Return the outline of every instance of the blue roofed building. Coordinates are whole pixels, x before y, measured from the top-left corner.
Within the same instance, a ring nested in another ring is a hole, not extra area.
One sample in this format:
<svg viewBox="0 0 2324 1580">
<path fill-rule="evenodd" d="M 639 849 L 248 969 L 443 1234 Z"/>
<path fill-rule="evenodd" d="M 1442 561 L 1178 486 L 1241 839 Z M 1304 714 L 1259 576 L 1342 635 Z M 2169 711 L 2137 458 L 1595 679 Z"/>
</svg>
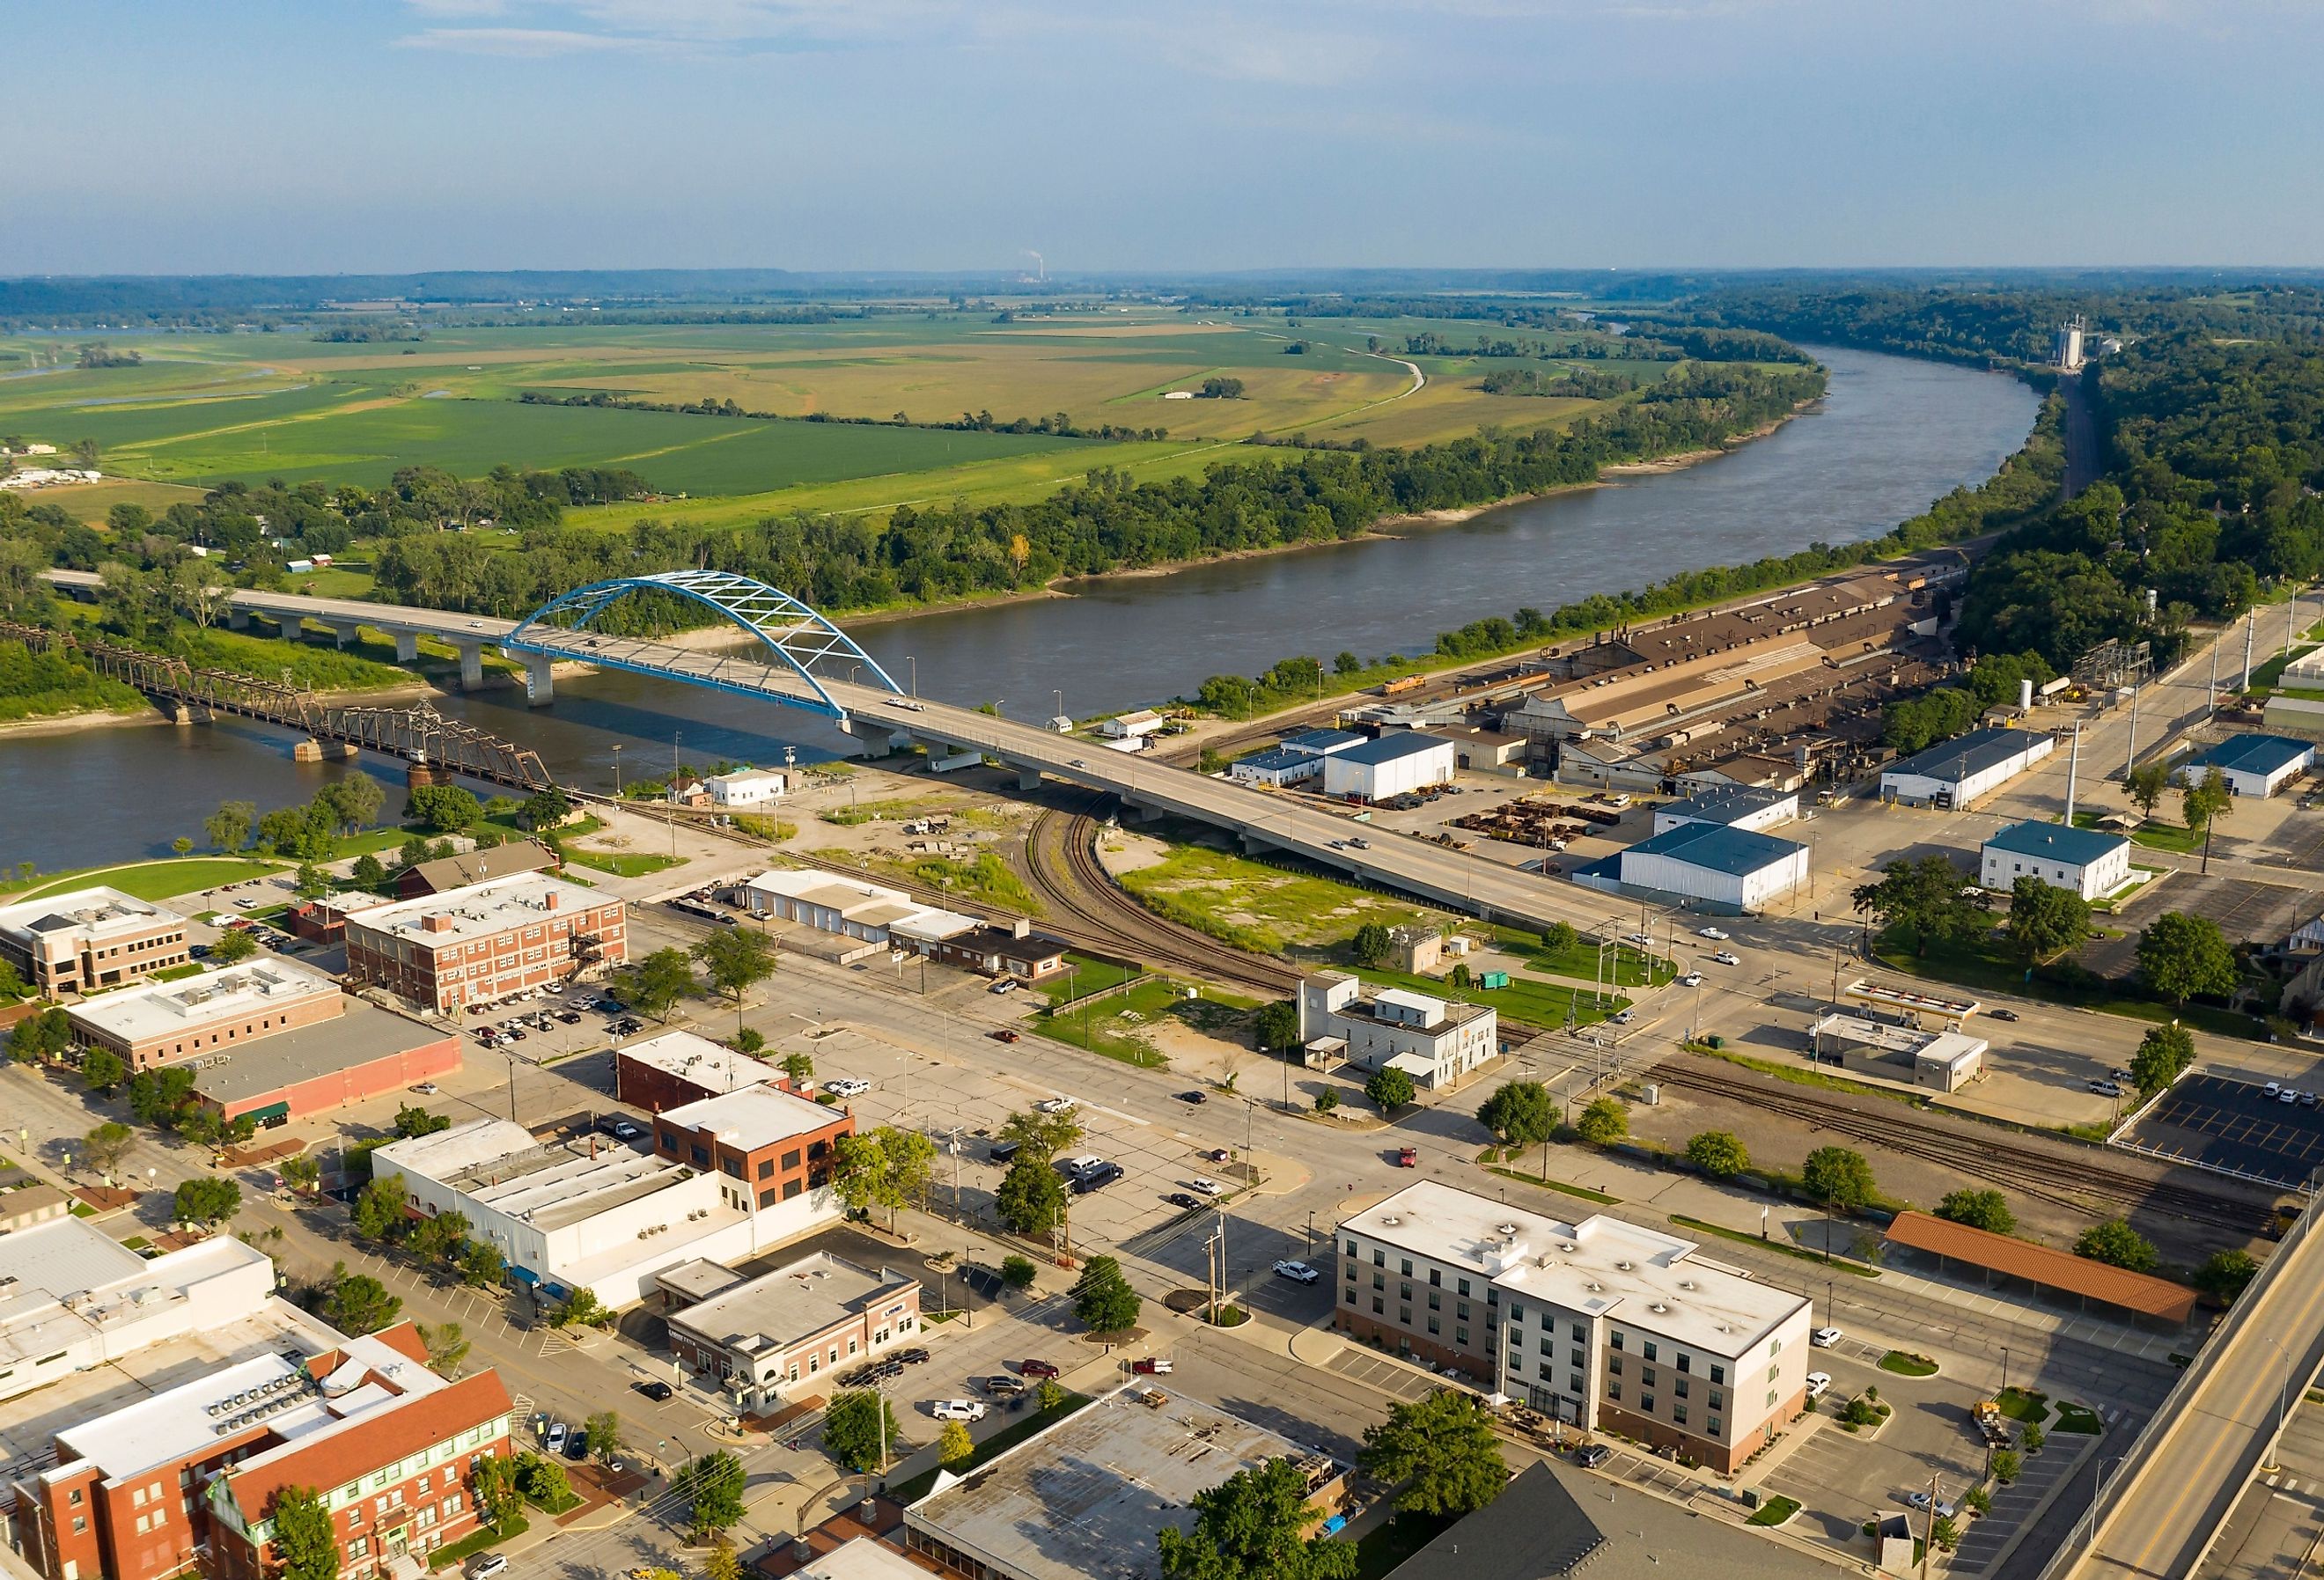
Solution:
<svg viewBox="0 0 2324 1580">
<path fill-rule="evenodd" d="M 1305 754 L 1277 746 L 1239 760 L 1229 765 L 1228 777 L 1234 781 L 1276 788 L 1321 779 L 1324 760 L 1320 756 Z"/>
<path fill-rule="evenodd" d="M 2052 823 L 2026 821 L 2004 827 L 1987 839 L 1982 846 L 1979 883 L 1984 889 L 2008 892 L 2021 877 L 2031 876 L 2093 901 L 2113 893 L 2131 882 L 2131 842 L 2124 836 Z"/>
<path fill-rule="evenodd" d="M 1689 822 L 1667 828 L 1611 856 L 1574 869 L 1575 882 L 1608 892 L 1691 904 L 1694 909 L 1733 914 L 1757 911 L 1809 882 L 1811 853 L 1806 845 L 1757 832 L 1707 822 Z"/>
<path fill-rule="evenodd" d="M 2199 752 L 2178 767 L 2173 776 L 2178 782 L 2188 783 L 2201 780 L 2212 767 L 2219 770 L 2232 794 L 2264 799 L 2315 763 L 2315 744 L 2278 735 L 2240 733 Z"/>
</svg>

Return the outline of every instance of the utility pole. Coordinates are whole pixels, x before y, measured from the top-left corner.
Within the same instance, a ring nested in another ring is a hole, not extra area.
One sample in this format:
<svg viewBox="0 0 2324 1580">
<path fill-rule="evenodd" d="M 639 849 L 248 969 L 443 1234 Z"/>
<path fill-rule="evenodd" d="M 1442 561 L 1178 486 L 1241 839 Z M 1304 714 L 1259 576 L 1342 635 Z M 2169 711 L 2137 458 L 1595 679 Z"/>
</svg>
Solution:
<svg viewBox="0 0 2324 1580">
<path fill-rule="evenodd" d="M 2080 725 L 2077 721 L 2070 747 L 2069 780 L 2065 799 L 2065 825 L 2070 827 L 2073 827 L 2078 782 L 2078 767 Z"/>
<path fill-rule="evenodd" d="M 1933 1539 L 1933 1527 L 1938 1517 L 1939 1483 L 1936 1475 L 1932 1474 L 1930 1484 L 1930 1499 L 1925 1525 L 1927 1535 L 1923 1542 L 1921 1564 L 1921 1580 L 1927 1580 L 1930 1561 L 1935 1545 Z"/>
<path fill-rule="evenodd" d="M 2126 781 L 2135 763 L 2137 716 L 2139 696 L 2142 687 L 2134 684 L 2129 723 L 2129 741 L 2126 755 L 2125 776 Z"/>
<path fill-rule="evenodd" d="M 2247 693 L 2251 683 L 2255 631 L 2255 610 L 2247 611 L 2246 642 L 2243 676 L 2238 688 L 2239 694 Z"/>
<path fill-rule="evenodd" d="M 2218 706 L 2218 678 L 2219 650 L 2219 642 L 2216 638 L 2210 648 L 2210 666 L 2209 678 L 2207 688 L 2207 707 L 2215 712 Z"/>
<path fill-rule="evenodd" d="M 673 744 L 672 772 L 669 787 L 669 822 L 671 844 L 671 855 L 674 862 L 678 856 L 678 806 L 679 744 L 682 731 L 673 730 Z"/>
</svg>

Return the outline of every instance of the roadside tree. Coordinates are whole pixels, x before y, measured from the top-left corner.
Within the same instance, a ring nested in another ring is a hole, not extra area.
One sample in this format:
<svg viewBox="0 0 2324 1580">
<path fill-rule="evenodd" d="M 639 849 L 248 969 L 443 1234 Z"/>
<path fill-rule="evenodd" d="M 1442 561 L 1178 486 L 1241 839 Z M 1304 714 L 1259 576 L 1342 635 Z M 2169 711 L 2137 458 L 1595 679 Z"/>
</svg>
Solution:
<svg viewBox="0 0 2324 1580">
<path fill-rule="evenodd" d="M 634 1008 L 666 1024 L 679 998 L 694 985 L 694 975 L 686 952 L 676 947 L 666 947 L 650 952 L 619 975 L 620 996 Z"/>
<path fill-rule="evenodd" d="M 1365 1084 L 1365 1095 L 1386 1115 L 1413 1102 L 1416 1095 L 1416 1088 L 1411 1076 L 1405 1071 L 1390 1067 L 1383 1067 L 1374 1072 Z"/>
<path fill-rule="evenodd" d="M 2005 931 L 2012 947 L 2023 964 L 2029 966 L 2080 946 L 2089 935 L 2090 905 L 2079 894 L 2029 875 L 2019 877 L 2014 883 Z"/>
<path fill-rule="evenodd" d="M 2240 979 L 2233 951 L 2217 923 L 2209 918 L 2173 911 L 2157 916 L 2141 933 L 2136 947 L 2137 970 L 2150 988 L 2179 1006 L 2196 994 L 2224 998 L 2233 993 Z"/>
<path fill-rule="evenodd" d="M 447 1379 L 456 1379 L 473 1346 L 466 1337 L 462 1325 L 456 1322 L 448 1322 L 438 1325 L 419 1324 L 415 1327 L 427 1354 L 429 1368 Z"/>
<path fill-rule="evenodd" d="M 1358 1463 L 1366 1473 L 1385 1484 L 1402 1484 L 1396 1506 L 1403 1512 L 1439 1518 L 1462 1516 L 1489 1505 L 1506 1486 L 1510 1474 L 1501 1454 L 1492 1418 L 1473 1394 L 1441 1388 L 1420 1400 L 1393 1406 L 1386 1420 L 1366 1430 Z"/>
<path fill-rule="evenodd" d="M 585 1432 L 589 1454 L 602 1464 L 609 1465 L 620 1456 L 626 1447 L 622 1420 L 617 1411 L 607 1409 L 587 1416 L 585 1425 Z"/>
<path fill-rule="evenodd" d="M 1619 1101 L 1609 1095 L 1596 1098 L 1586 1106 L 1576 1122 L 1575 1132 L 1582 1141 L 1595 1146 L 1609 1146 L 1624 1139 L 1628 1133 L 1627 1111 Z"/>
<path fill-rule="evenodd" d="M 777 962 L 772 946 L 762 934 L 738 927 L 721 928 L 699 942 L 691 953 L 703 965 L 708 985 L 740 1003 L 746 990 L 774 973 Z"/>
<path fill-rule="evenodd" d="M 823 1434 L 825 1451 L 842 1465 L 857 1473 L 872 1473 L 883 1467 L 883 1449 L 890 1458 L 899 1437 L 896 1418 L 886 1397 L 873 1389 L 854 1389 L 837 1391 L 825 1413 Z"/>
<path fill-rule="evenodd" d="M 1011 1113 L 997 1131 L 996 1140 L 1018 1147 L 1018 1159 L 1047 1164 L 1084 1140 L 1084 1129 L 1069 1110 L 1054 1113 L 1031 1111 Z"/>
<path fill-rule="evenodd" d="M 2191 1034 L 2186 1028 L 2174 1024 L 2153 1027 L 2144 1036 L 2128 1066 L 2132 1079 L 2143 1097 L 2151 1097 L 2170 1086 L 2196 1059 L 2196 1049 Z"/>
<path fill-rule="evenodd" d="M 2158 1254 L 2153 1245 L 2131 1227 L 2126 1220 L 2117 1218 L 2102 1222 L 2083 1232 L 2073 1245 L 2075 1254 L 2136 1272 L 2151 1272 L 2157 1264 Z"/>
<path fill-rule="evenodd" d="M 1547 1141 L 1555 1132 L 1557 1123 L 1555 1104 L 1546 1086 L 1537 1081 L 1514 1080 L 1502 1084 L 1479 1109 L 1478 1119 L 1506 1145 L 1530 1146 Z"/>
<path fill-rule="evenodd" d="M 1690 1137 L 1685 1153 L 1689 1161 L 1711 1178 L 1726 1180 L 1744 1172 L 1750 1165 L 1746 1145 L 1732 1133 L 1721 1131 L 1707 1131 Z"/>
<path fill-rule="evenodd" d="M 249 959 L 259 952 L 257 943 L 243 929 L 229 929 L 221 933 L 211 947 L 210 960 L 214 966 L 230 966 Z"/>
<path fill-rule="evenodd" d="M 1296 1007 L 1288 1001 L 1277 1001 L 1264 1005 L 1256 1012 L 1253 1021 L 1253 1040 L 1261 1051 L 1283 1054 L 1296 1049 L 1298 1044 L 1298 1018 Z"/>
<path fill-rule="evenodd" d="M 1934 1214 L 1940 1218 L 1994 1234 L 2009 1234 L 2017 1224 L 2002 1191 L 1987 1188 L 1962 1188 L 1948 1193 L 1938 1205 Z"/>
<path fill-rule="evenodd" d="M 2257 1273 L 2258 1264 L 2248 1252 L 2236 1248 L 2215 1252 L 2197 1270 L 2194 1279 L 2197 1287 L 2224 1303 L 2230 1303 L 2240 1295 Z"/>
<path fill-rule="evenodd" d="M 974 1443 L 964 1422 L 951 1420 L 945 1422 L 940 1432 L 937 1446 L 938 1463 L 948 1469 L 957 1470 L 966 1465 L 974 1453 Z"/>
<path fill-rule="evenodd" d="M 2164 761 L 2157 760 L 2135 767 L 2128 774 L 2124 784 L 2124 793 L 2139 809 L 2143 818 L 2151 819 L 2169 790 L 2169 766 Z"/>
<path fill-rule="evenodd" d="M 134 1139 L 134 1133 L 128 1125 L 116 1122 L 107 1122 L 92 1128 L 82 1139 L 82 1152 L 90 1166 L 102 1175 L 110 1176 L 126 1154 Z"/>
<path fill-rule="evenodd" d="M 1811 1152 L 1803 1163 L 1802 1182 L 1810 1197 L 1824 1206 L 1828 1213 L 1852 1214 L 1869 1203 L 1877 1193 L 1869 1162 L 1859 1153 L 1842 1147 L 1824 1146 Z"/>
<path fill-rule="evenodd" d="M 1851 896 L 1855 910 L 1871 914 L 1886 929 L 1900 929 L 1910 936 L 1915 957 L 1925 955 L 1928 946 L 1937 939 L 1959 936 L 1976 925 L 1982 914 L 1963 894 L 1964 876 L 1944 855 L 1934 854 L 1914 860 L 1895 860 L 1885 865 L 1880 880 L 1856 888 Z"/>
<path fill-rule="evenodd" d="M 1135 1326 L 1141 1301 L 1120 1271 L 1117 1260 L 1102 1254 L 1088 1260 L 1072 1290 L 1076 1317 L 1093 1332 L 1113 1333 Z"/>
<path fill-rule="evenodd" d="M 1285 1456 L 1240 1472 L 1194 1497 L 1192 1529 L 1166 1527 L 1157 1536 L 1163 1580 L 1352 1580 L 1358 1564 L 1355 1544 L 1324 1536 L 1309 1539 L 1303 1534 L 1313 1522 L 1305 1478 L 1294 1461 Z"/>
<path fill-rule="evenodd" d="M 204 1176 L 180 1182 L 174 1194 L 173 1212 L 179 1222 L 207 1230 L 232 1218 L 240 1209 L 242 1198 L 240 1185 L 232 1178 Z"/>
<path fill-rule="evenodd" d="M 370 1275 L 348 1273 L 343 1261 L 335 1265 L 329 1286 L 320 1306 L 321 1316 L 343 1332 L 358 1336 L 377 1331 L 392 1324 L 401 1311 L 402 1301 Z"/>
<path fill-rule="evenodd" d="M 1066 1205 L 1065 1187 L 1050 1164 L 1020 1156 L 1009 1169 L 996 1192 L 995 1209 L 1003 1223 L 1015 1234 L 1032 1239 L 1044 1239 L 1065 1217 Z"/>
</svg>

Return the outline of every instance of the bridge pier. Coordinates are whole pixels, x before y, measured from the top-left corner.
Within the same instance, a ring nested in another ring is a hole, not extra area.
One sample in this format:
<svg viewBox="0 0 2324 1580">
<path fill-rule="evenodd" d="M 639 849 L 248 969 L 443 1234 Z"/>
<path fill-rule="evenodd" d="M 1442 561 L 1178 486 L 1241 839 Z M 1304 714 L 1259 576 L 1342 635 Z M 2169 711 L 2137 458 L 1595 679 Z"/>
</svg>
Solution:
<svg viewBox="0 0 2324 1580">
<path fill-rule="evenodd" d="M 1015 767 L 1017 774 L 1017 787 L 1021 793 L 1030 793 L 1039 790 L 1042 779 L 1041 771 L 1037 767 L 1023 765 L 1010 765 Z"/>
<path fill-rule="evenodd" d="M 463 691 L 473 691 L 481 688 L 483 682 L 483 647 L 481 643 L 457 642 L 456 646 L 460 668 L 460 685 Z"/>
<path fill-rule="evenodd" d="M 526 670 L 526 687 L 528 705 L 533 707 L 547 706 L 553 702 L 552 659 L 549 655 L 528 653 L 522 656 Z"/>
<path fill-rule="evenodd" d="M 247 632 L 252 624 L 253 616 L 249 611 L 229 605 L 226 615 L 229 629 L 237 632 Z"/>
<path fill-rule="evenodd" d="M 332 621 L 327 623 L 328 627 L 335 636 L 335 646 L 344 651 L 360 639 L 360 624 L 353 621 Z"/>
<path fill-rule="evenodd" d="M 392 633 L 394 643 L 396 661 L 401 663 L 410 663 L 415 661 L 419 655 L 419 636 L 416 631 L 397 631 Z"/>
</svg>

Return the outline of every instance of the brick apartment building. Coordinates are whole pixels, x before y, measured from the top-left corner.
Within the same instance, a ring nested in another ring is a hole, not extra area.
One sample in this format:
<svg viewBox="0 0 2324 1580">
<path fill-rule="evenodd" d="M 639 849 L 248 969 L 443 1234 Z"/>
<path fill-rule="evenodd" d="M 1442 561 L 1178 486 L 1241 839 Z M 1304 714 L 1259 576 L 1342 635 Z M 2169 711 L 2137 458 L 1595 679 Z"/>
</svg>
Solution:
<svg viewBox="0 0 2324 1580">
<path fill-rule="evenodd" d="M 628 958 L 624 909 L 620 900 L 543 873 L 521 873 L 350 915 L 345 920 L 348 977 L 387 989 L 417 1006 L 446 1012 L 571 977 L 586 970 L 621 964 Z"/>
<path fill-rule="evenodd" d="M 134 981 L 152 973 L 186 964 L 190 958 L 184 919 L 158 906 L 107 888 L 97 886 L 0 908 L 0 955 L 37 993 L 60 998 Z"/>
<path fill-rule="evenodd" d="M 185 980 L 127 988 L 78 1004 L 67 1012 L 75 1034 L 85 1047 L 108 1049 L 134 1069 L 231 1050 L 279 1032 L 340 1018 L 346 1003 L 337 983 L 323 974 L 289 961 L 264 957 Z"/>
<path fill-rule="evenodd" d="M 467 1535 L 478 1526 L 473 1476 L 480 1459 L 508 1454 L 512 1399 L 493 1371 L 447 1382 L 429 1371 L 416 1330 L 408 1323 L 309 1357 L 269 1352 L 58 1432 L 54 1467 L 18 1478 L 14 1491 L 23 1558 L 47 1580 L 156 1580 L 197 1572 L 227 1580 L 257 1580 L 279 1567 L 269 1518 L 278 1494 L 296 1487 L 318 1491 L 339 1543 L 343 1575 L 367 1578 Z"/>
<path fill-rule="evenodd" d="M 1461 1371 L 1558 1420 L 1666 1447 L 1723 1474 L 1734 1471 L 1804 1408 L 1812 1307 L 1807 1299 L 1698 1256 L 1694 1243 L 1602 1215 L 1570 1224 L 1432 1181 L 1411 1186 L 1340 1224 L 1335 1327 L 1402 1354 Z"/>
<path fill-rule="evenodd" d="M 854 1133 L 854 1120 L 846 1110 L 820 1104 L 770 1086 L 756 1086 L 683 1105 L 654 1116 L 652 1147 L 660 1157 L 720 1175 L 721 1197 L 745 1213 L 770 1208 L 827 1184 L 832 1145 L 839 1137 Z"/>
</svg>

